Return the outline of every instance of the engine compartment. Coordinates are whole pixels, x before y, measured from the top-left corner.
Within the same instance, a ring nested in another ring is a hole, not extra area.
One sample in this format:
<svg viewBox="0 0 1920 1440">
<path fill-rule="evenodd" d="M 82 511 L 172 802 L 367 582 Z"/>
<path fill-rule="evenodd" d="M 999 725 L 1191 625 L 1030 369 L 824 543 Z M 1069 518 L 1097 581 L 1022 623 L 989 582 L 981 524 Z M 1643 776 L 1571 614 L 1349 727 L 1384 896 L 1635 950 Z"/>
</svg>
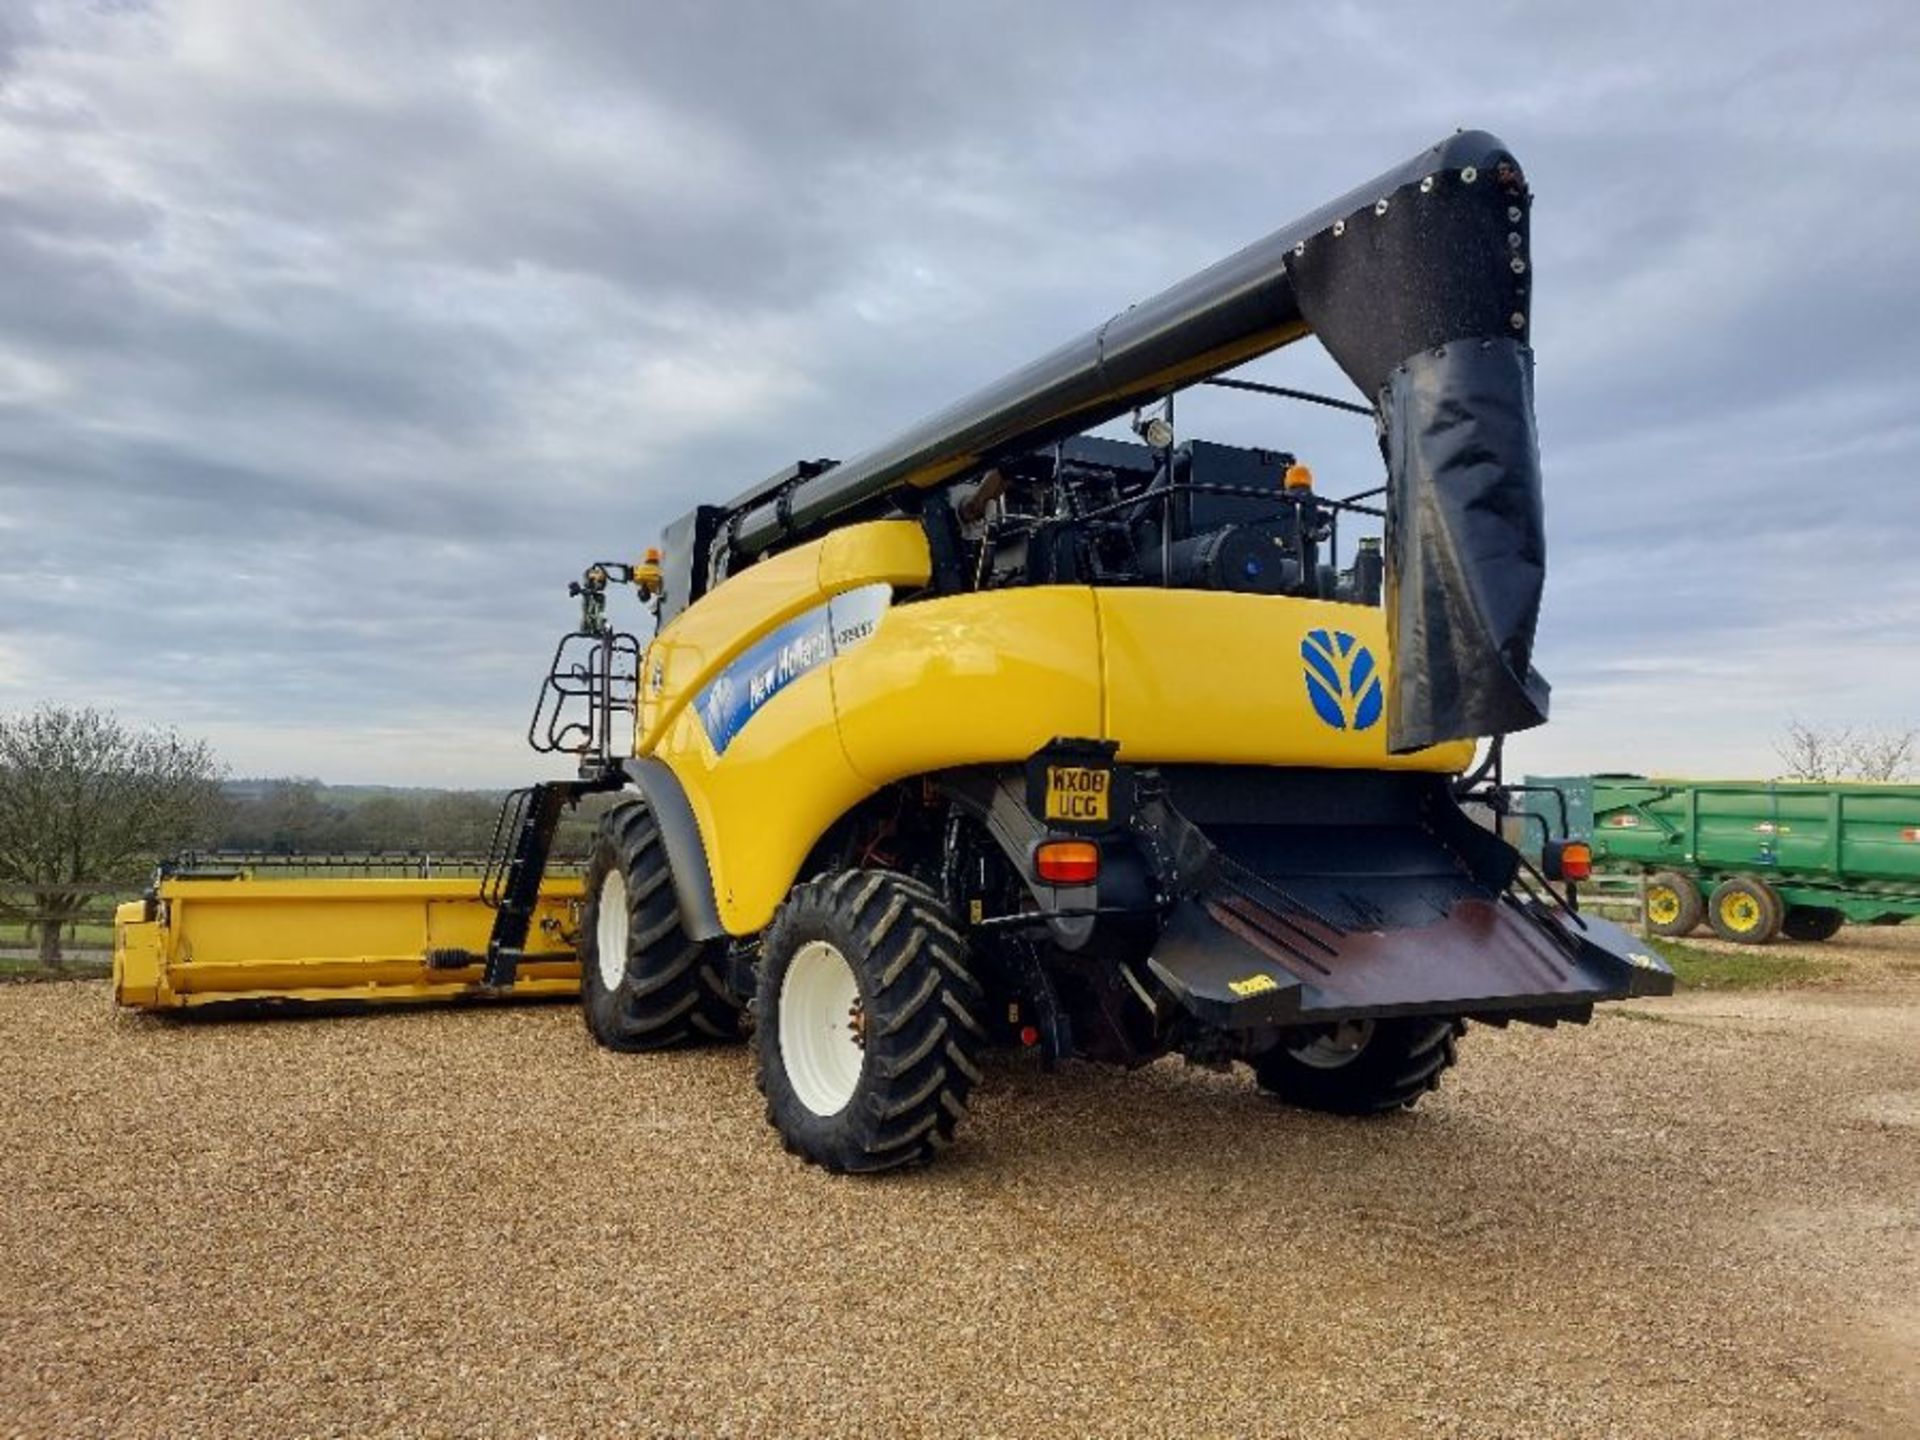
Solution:
<svg viewBox="0 0 1920 1440">
<path fill-rule="evenodd" d="M 1370 536 L 1360 540 L 1347 567 L 1338 565 L 1341 514 L 1379 515 L 1371 506 L 1317 496 L 1308 473 L 1289 452 L 1226 445 L 1200 440 L 1162 446 L 1083 436 L 1003 461 L 979 479 L 954 486 L 958 515 L 970 522 L 966 538 L 973 588 L 1060 584 L 1137 585 L 1304 597 L 1372 606 L 1380 602 L 1383 566 L 1379 542 Z"/>
</svg>

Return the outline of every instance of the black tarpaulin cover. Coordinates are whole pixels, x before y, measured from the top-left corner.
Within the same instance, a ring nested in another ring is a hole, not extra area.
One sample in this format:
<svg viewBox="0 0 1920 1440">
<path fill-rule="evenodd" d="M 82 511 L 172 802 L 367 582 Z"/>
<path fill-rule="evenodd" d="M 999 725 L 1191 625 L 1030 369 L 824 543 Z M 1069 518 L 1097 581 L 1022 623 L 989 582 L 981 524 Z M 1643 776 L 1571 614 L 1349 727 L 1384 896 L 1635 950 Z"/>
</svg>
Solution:
<svg viewBox="0 0 1920 1440">
<path fill-rule="evenodd" d="M 1530 666 L 1544 576 L 1541 474 L 1534 429 L 1531 355 L 1523 340 L 1531 320 L 1530 196 L 1518 164 L 1492 135 L 1457 137 L 1478 163 L 1410 181 L 1301 248 L 1288 268 L 1303 316 L 1342 370 L 1378 406 L 1388 478 L 1386 557 L 1389 642 L 1388 744 L 1396 754 L 1448 740 L 1500 735 L 1545 721 L 1549 686 Z"/>
<path fill-rule="evenodd" d="M 1386 600 L 1394 657 L 1416 657 L 1417 663 L 1397 665 L 1388 705 L 1388 746 L 1399 753 L 1449 739 L 1503 734 L 1541 724 L 1547 717 L 1549 687 L 1530 662 L 1544 579 L 1544 543 L 1540 469 L 1534 423 L 1531 352 L 1517 341 L 1501 338 L 1456 341 L 1410 357 L 1389 378 L 1382 398 L 1389 481 Z"/>
</svg>

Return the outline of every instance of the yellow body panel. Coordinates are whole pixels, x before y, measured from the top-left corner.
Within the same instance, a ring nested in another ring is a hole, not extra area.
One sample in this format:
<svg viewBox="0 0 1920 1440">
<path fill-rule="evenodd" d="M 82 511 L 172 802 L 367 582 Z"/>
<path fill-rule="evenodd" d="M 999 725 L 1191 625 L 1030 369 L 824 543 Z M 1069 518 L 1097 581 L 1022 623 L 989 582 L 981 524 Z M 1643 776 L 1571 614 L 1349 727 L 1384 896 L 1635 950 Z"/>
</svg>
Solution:
<svg viewBox="0 0 1920 1440">
<path fill-rule="evenodd" d="M 1339 631 L 1351 635 L 1383 664 L 1388 651 L 1384 612 L 1374 608 L 1305 599 L 1204 591 L 1108 588 L 1096 590 L 1104 661 L 1103 737 L 1121 741 L 1120 759 L 1135 763 L 1263 764 L 1325 768 L 1405 769 L 1457 773 L 1470 766 L 1475 746 L 1460 741 L 1396 757 L 1386 750 L 1384 716 L 1364 729 L 1334 729 L 1315 714 L 1302 673 L 1301 645 L 1311 630 Z"/>
<path fill-rule="evenodd" d="M 480 965 L 448 970 L 429 969 L 425 957 L 433 950 L 485 951 L 495 912 L 480 900 L 479 882 L 473 878 L 270 880 L 170 880 L 161 881 L 156 919 L 147 920 L 142 902 L 121 905 L 116 912 L 113 995 L 124 1006 L 165 1009 L 256 999 L 378 1000 L 450 998 L 482 991 Z M 573 946 L 582 887 L 578 877 L 551 877 L 543 887 L 528 945 L 534 955 L 521 964 L 514 995 L 569 994 L 578 989 L 578 968 Z"/>
<path fill-rule="evenodd" d="M 820 595 L 827 596 L 880 580 L 903 589 L 918 589 L 929 581 L 931 569 L 928 546 L 924 531 L 917 522 L 903 520 L 874 522 L 838 530 L 820 542 L 816 585 Z"/>
<path fill-rule="evenodd" d="M 685 788 L 707 853 L 721 925 L 736 936 L 764 928 L 823 832 L 861 798 L 894 781 L 960 765 L 1019 762 L 1057 736 L 1116 739 L 1124 761 L 1460 771 L 1472 761 L 1473 745 L 1462 741 L 1406 756 L 1388 755 L 1383 717 L 1334 727 L 1316 714 L 1302 674 L 1302 640 L 1314 630 L 1343 631 L 1386 671 L 1385 619 L 1377 609 L 1293 598 L 1154 588 L 1024 587 L 912 600 L 884 610 L 865 637 L 810 663 L 715 742 L 696 698 L 766 637 L 841 594 L 882 583 L 906 593 L 924 587 L 929 573 L 925 537 L 913 521 L 860 524 L 760 563 L 729 579 L 664 628 L 648 652 L 636 751 L 666 762 Z"/>
<path fill-rule="evenodd" d="M 828 671 L 823 668 L 807 674 L 772 698 L 728 748 L 724 757 L 717 757 L 694 710 L 683 709 L 660 756 L 683 784 L 705 845 L 720 923 L 732 934 L 749 934 L 763 927 L 787 892 L 804 857 L 832 822 L 875 788 L 850 767 L 835 723 Z"/>
<path fill-rule="evenodd" d="M 913 589 L 925 585 L 931 569 L 926 541 L 918 524 L 908 521 L 884 521 L 848 527 L 822 540 L 764 560 L 727 579 L 663 630 L 646 652 L 636 735 L 636 754 L 652 753 L 667 736 L 681 708 L 730 661 L 769 631 L 837 594 L 875 582 Z"/>
</svg>

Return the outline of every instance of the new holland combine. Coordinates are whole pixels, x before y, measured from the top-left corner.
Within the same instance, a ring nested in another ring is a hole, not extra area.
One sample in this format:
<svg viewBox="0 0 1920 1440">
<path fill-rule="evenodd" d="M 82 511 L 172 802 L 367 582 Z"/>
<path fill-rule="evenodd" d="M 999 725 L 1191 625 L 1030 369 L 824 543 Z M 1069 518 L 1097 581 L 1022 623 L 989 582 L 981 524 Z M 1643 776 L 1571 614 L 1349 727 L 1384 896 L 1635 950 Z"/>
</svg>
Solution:
<svg viewBox="0 0 1920 1440">
<path fill-rule="evenodd" d="M 1514 808 L 1499 773 L 1500 737 L 1545 721 L 1548 689 L 1530 663 L 1544 575 L 1541 481 L 1532 413 L 1530 195 L 1519 163 L 1495 137 L 1462 132 L 852 460 L 801 460 L 724 504 L 696 507 L 643 563 L 592 565 L 575 587 L 583 621 L 560 645 L 531 733 L 537 748 L 572 753 L 579 773 L 511 796 L 489 881 L 413 896 L 358 881 L 279 900 L 262 881 L 169 878 L 119 926 L 121 997 L 156 1005 L 293 995 L 500 993 L 570 982 L 575 953 L 586 1026 L 604 1046 L 635 1051 L 752 1038 L 769 1118 L 791 1149 L 834 1170 L 873 1171 L 929 1158 L 950 1141 L 992 1047 L 1136 1065 L 1173 1053 L 1213 1066 L 1246 1061 L 1263 1087 L 1293 1103 L 1354 1115 L 1400 1109 L 1436 1085 L 1468 1023 L 1586 1021 L 1595 1002 L 1670 991 L 1672 975 L 1622 930 L 1575 910 L 1583 847 L 1551 845 L 1539 873 L 1469 809 L 1496 819 Z M 1180 439 L 1171 398 L 1222 374 L 1311 334 L 1353 383 L 1378 431 L 1385 483 L 1345 500 L 1325 497 L 1290 453 Z M 583 881 L 546 881 L 552 830 L 567 806 L 614 791 Z M 613 628 L 608 592 L 630 584 L 654 612 L 649 644 Z M 1131 414 L 1135 442 L 1087 434 Z M 1384 519 L 1384 541 L 1339 542 L 1370 519 Z"/>
</svg>

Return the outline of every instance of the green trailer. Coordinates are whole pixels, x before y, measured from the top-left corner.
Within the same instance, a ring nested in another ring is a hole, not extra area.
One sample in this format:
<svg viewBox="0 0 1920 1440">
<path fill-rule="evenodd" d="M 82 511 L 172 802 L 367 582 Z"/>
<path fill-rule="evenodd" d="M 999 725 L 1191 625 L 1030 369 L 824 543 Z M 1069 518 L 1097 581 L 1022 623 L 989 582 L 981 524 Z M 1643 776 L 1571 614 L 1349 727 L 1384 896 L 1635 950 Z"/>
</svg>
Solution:
<svg viewBox="0 0 1920 1440">
<path fill-rule="evenodd" d="M 1646 923 L 1655 934 L 1686 935 L 1704 921 L 1724 939 L 1763 944 L 1780 934 L 1802 942 L 1827 939 L 1845 923 L 1895 924 L 1920 914 L 1920 785 L 1849 782 L 1717 781 L 1602 775 L 1542 782 L 1568 792 L 1575 811 L 1591 814 L 1590 836 L 1596 868 L 1645 876 Z M 1557 823 L 1558 797 L 1535 793 L 1533 809 Z"/>
</svg>

